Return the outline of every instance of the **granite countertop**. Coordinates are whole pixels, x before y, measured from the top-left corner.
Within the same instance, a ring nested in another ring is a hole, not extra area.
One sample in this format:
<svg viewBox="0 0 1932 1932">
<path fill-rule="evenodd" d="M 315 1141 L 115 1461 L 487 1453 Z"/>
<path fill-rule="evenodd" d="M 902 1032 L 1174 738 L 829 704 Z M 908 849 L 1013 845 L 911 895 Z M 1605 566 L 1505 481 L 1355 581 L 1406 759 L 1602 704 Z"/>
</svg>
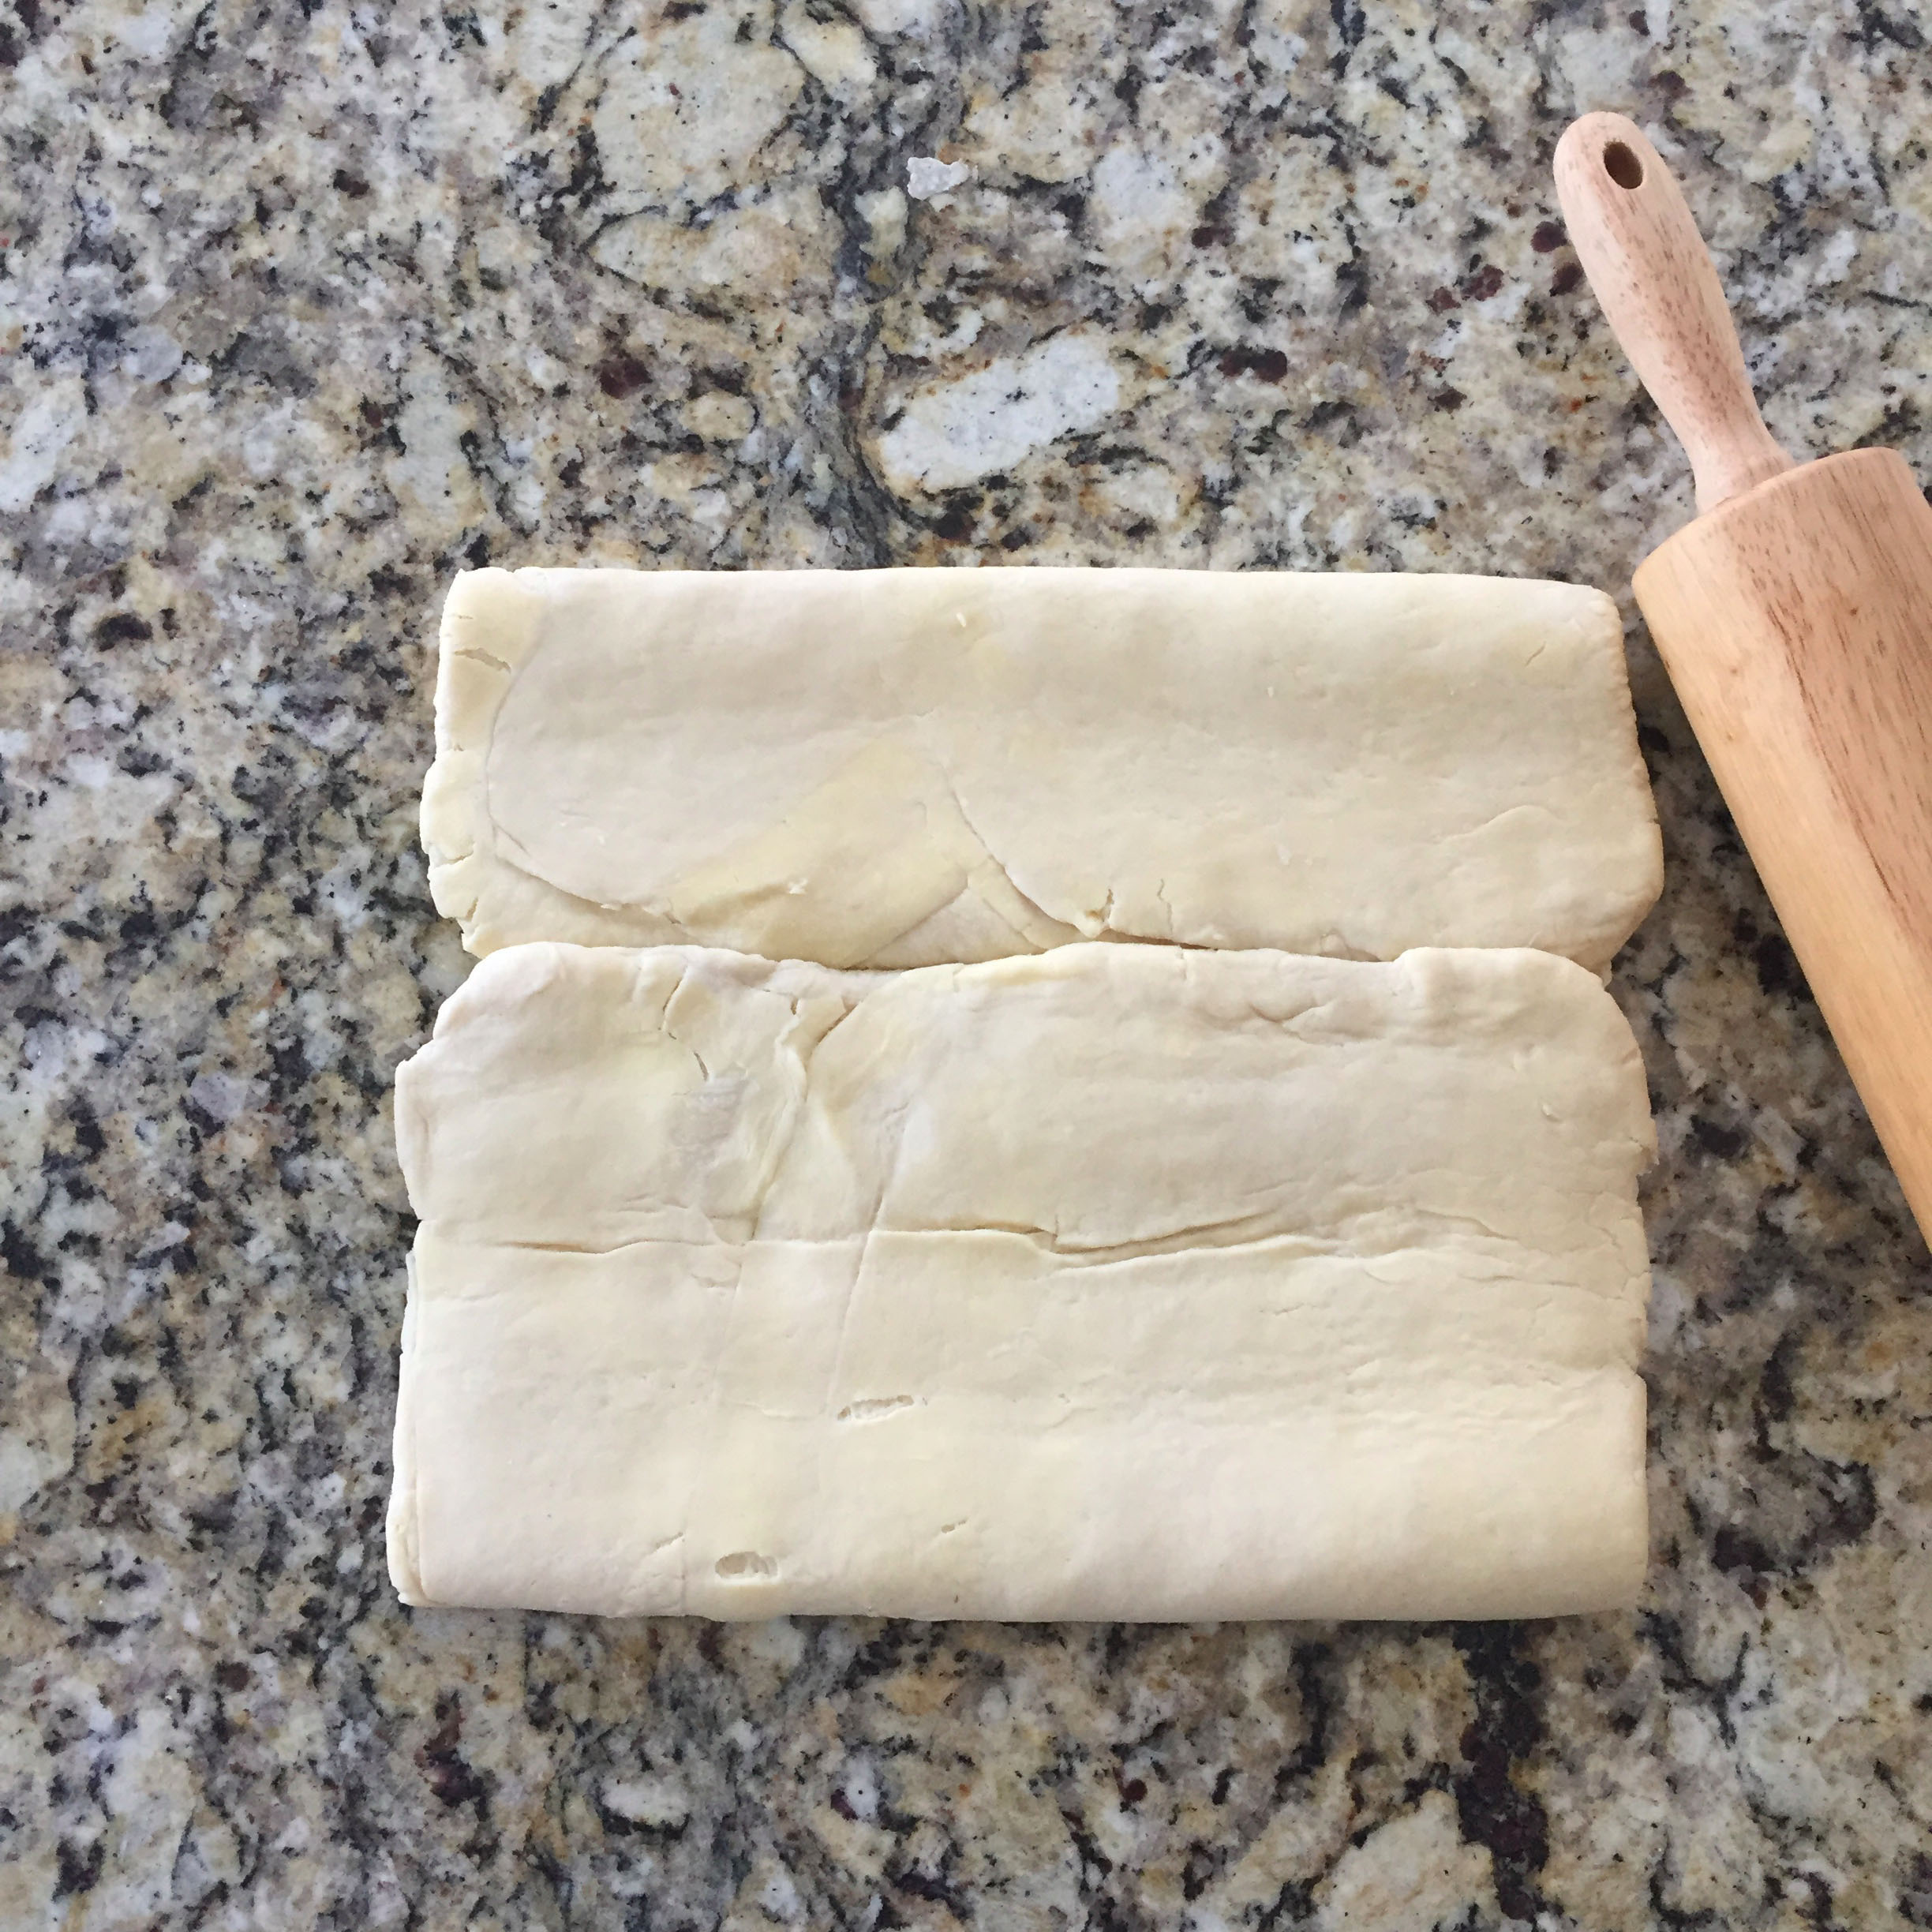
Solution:
<svg viewBox="0 0 1932 1932">
<path fill-rule="evenodd" d="M 1640 627 L 1630 651 L 1670 880 L 1615 983 L 1644 1046 L 1664 1149 L 1646 1192 L 1657 1274 L 1650 1354 L 1654 1574 L 1638 1612 L 1538 1626 L 1012 1628 L 802 1621 L 742 1628 L 402 1611 L 380 1545 L 408 1212 L 390 1145 L 389 1080 L 466 964 L 429 902 L 414 817 L 430 741 L 431 610 L 452 570 L 481 560 L 747 565 L 1105 563 L 1481 571 L 1562 576 L 1610 587 L 1691 511 L 1687 467 L 1611 343 L 1554 215 L 1550 152 L 1574 112 L 1625 107 L 1679 167 L 1724 267 L 1773 431 L 1801 454 L 1888 441 L 1932 476 L 1932 56 L 1904 0 L 1822 10 L 1783 1 L 1137 6 L 870 0 L 368 7 L 10 0 L 0 8 L 0 535 L 4 1286 L 0 1305 L 0 1925 L 23 1927 L 458 1926 L 1767 1927 L 1932 1924 L 1932 1269 Z"/>
</svg>

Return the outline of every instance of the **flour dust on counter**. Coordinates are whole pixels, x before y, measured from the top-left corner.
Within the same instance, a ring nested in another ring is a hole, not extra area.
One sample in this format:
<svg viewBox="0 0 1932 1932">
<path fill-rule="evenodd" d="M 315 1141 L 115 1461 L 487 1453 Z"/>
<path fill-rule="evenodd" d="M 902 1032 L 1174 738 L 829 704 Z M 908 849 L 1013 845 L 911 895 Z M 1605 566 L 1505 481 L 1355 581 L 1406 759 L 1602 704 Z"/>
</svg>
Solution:
<svg viewBox="0 0 1932 1932">
<path fill-rule="evenodd" d="M 1628 1604 L 1645 1563 L 1644 1398 L 1635 1371 L 1649 1276 L 1634 1183 L 1653 1148 L 1642 1067 L 1623 1017 L 1589 973 L 1537 951 L 1418 950 L 1391 964 L 1094 944 L 986 964 L 863 975 L 699 949 L 528 945 L 491 954 L 444 1010 L 433 1039 L 398 1075 L 399 1146 L 417 1214 L 389 1524 L 392 1572 L 408 1601 L 740 1618 L 803 1612 L 1015 1619 L 1541 1616 Z"/>
<path fill-rule="evenodd" d="M 845 968 L 978 961 L 1098 937 L 1387 960 L 1417 945 L 1538 945 L 1603 972 L 1661 889 L 1661 848 L 1628 696 L 1619 620 L 1606 596 L 1574 585 L 1444 575 L 1032 568 L 1002 571 L 484 570 L 458 578 L 442 616 L 436 692 L 437 758 L 425 785 L 422 824 L 432 892 L 476 953 L 532 939 L 627 945 L 691 941 Z"/>
</svg>

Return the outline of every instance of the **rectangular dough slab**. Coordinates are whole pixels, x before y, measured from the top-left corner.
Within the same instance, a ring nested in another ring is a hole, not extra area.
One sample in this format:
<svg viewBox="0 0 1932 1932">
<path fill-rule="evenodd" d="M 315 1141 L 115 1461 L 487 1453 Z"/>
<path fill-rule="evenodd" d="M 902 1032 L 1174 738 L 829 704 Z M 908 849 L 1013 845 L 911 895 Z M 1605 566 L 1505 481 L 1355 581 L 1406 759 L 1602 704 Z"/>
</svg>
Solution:
<svg viewBox="0 0 1932 1932">
<path fill-rule="evenodd" d="M 1618 1008 L 1579 967 L 1536 951 L 1417 951 L 1391 964 L 1091 944 L 986 964 L 863 975 L 692 948 L 640 950 L 535 945 L 485 959 L 397 1077 L 398 1141 L 420 1227 L 405 1326 L 389 1552 L 408 1602 L 738 1618 L 803 1612 L 1026 1619 L 1533 1616 L 1627 1604 L 1646 1563 L 1642 1335 L 1649 1271 L 1634 1185 L 1653 1146 L 1642 1068 Z"/>
<path fill-rule="evenodd" d="M 1661 848 L 1627 692 L 1619 620 L 1608 597 L 1586 587 L 1470 577 L 1031 569 L 706 573 L 489 569 L 459 576 L 444 611 L 436 699 L 437 756 L 425 785 L 421 826 L 436 901 L 477 953 L 533 939 L 624 945 L 691 942 L 848 968 L 983 960 L 1102 937 L 1388 960 L 1416 945 L 1540 946 L 1602 972 L 1659 893 Z"/>
</svg>

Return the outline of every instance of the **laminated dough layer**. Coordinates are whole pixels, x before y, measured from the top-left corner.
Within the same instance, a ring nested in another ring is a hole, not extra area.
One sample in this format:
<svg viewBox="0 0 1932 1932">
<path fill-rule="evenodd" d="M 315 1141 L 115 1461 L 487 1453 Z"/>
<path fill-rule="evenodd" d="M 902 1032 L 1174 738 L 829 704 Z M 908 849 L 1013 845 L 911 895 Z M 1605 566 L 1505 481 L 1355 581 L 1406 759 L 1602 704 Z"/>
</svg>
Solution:
<svg viewBox="0 0 1932 1932">
<path fill-rule="evenodd" d="M 435 900 L 476 953 L 532 939 L 626 945 L 692 942 L 844 967 L 979 961 L 1103 937 L 1387 960 L 1415 945 L 1539 946 L 1601 972 L 1658 894 L 1661 849 L 1629 699 L 1617 612 L 1601 592 L 1558 583 L 1464 577 L 1041 569 L 709 573 L 488 569 L 457 578 L 440 628 L 435 757 L 421 818 Z"/>
<path fill-rule="evenodd" d="M 419 1228 L 406 1321 L 389 1540 L 392 1575 L 409 1602 L 740 1618 L 796 1612 L 1029 1619 L 1534 1616 L 1627 1604 L 1646 1563 L 1644 1392 L 1637 1373 L 1649 1275 L 1634 1185 L 1653 1146 L 1644 1078 L 1628 1026 L 1589 974 L 1537 951 L 1417 951 L 1391 964 L 1094 944 L 984 964 L 862 975 L 698 949 L 592 949 L 550 943 L 507 949 L 483 961 L 397 1080 L 399 1144 Z"/>
</svg>

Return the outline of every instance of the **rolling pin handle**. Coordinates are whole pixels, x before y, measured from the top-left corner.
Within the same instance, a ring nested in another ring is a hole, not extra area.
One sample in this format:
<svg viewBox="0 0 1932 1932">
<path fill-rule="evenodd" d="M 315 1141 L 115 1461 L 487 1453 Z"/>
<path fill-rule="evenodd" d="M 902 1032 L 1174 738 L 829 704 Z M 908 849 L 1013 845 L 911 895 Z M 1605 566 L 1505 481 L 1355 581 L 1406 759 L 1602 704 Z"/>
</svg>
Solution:
<svg viewBox="0 0 1932 1932">
<path fill-rule="evenodd" d="M 1677 182 L 1661 156 L 1635 124 L 1621 115 L 1598 112 L 1574 122 L 1560 140 L 1554 162 L 1557 191 L 1570 238 L 1601 305 L 1629 360 L 1690 458 L 1700 514 L 1793 466 L 1762 422 L 1718 277 Z"/>
</svg>

